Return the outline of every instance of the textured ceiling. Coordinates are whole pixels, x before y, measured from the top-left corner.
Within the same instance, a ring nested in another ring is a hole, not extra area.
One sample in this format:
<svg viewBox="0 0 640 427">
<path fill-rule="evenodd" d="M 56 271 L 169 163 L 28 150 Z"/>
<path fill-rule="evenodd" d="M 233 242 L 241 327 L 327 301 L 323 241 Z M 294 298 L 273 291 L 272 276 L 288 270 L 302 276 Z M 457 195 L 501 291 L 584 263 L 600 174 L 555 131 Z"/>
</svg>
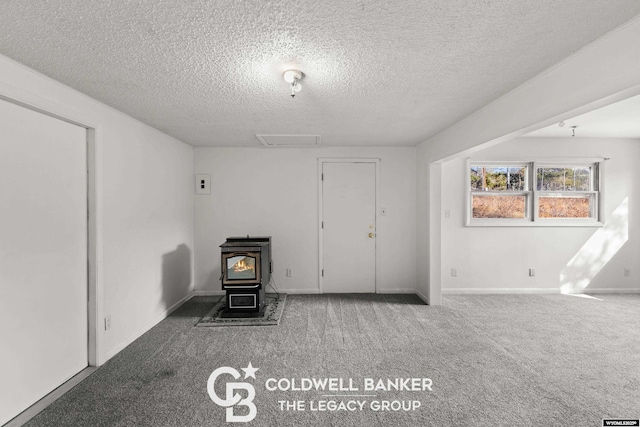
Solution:
<svg viewBox="0 0 640 427">
<path fill-rule="evenodd" d="M 321 134 L 323 146 L 414 146 L 478 109 L 640 13 L 639 0 L 489 0 L 299 1 L 179 0 L 1 0 L 0 5 L 0 52 L 193 146 L 262 146 L 254 134 Z M 292 66 L 304 71 L 303 90 L 292 100 L 281 72 Z"/>
</svg>

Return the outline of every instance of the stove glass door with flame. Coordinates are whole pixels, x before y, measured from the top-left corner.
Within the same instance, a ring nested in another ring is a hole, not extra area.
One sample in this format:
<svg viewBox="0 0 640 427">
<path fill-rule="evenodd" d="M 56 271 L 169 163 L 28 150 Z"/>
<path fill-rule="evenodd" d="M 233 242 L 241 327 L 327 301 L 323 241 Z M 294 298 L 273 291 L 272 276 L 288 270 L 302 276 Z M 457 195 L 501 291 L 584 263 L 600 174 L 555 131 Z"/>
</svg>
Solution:
<svg viewBox="0 0 640 427">
<path fill-rule="evenodd" d="M 223 254 L 223 265 L 226 269 L 223 273 L 223 284 L 229 285 L 240 284 L 256 284 L 260 283 L 260 270 L 259 266 L 260 260 L 260 254 L 253 252 L 234 252 Z"/>
</svg>

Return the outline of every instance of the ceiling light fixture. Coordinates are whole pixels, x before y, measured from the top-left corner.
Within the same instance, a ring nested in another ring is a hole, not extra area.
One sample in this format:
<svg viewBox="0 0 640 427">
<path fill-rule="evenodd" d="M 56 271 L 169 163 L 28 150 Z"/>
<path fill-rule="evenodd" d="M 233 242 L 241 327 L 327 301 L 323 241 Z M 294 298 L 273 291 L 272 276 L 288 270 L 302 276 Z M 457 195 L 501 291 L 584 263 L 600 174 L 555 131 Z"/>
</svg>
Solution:
<svg viewBox="0 0 640 427">
<path fill-rule="evenodd" d="M 559 127 L 563 127 L 565 126 L 565 122 L 563 121 L 559 122 L 558 125 Z"/>
<path fill-rule="evenodd" d="M 284 72 L 283 77 L 286 82 L 290 83 L 291 93 L 291 98 L 295 97 L 296 93 L 301 92 L 301 87 L 300 80 L 305 76 L 300 70 L 288 70 Z"/>
</svg>

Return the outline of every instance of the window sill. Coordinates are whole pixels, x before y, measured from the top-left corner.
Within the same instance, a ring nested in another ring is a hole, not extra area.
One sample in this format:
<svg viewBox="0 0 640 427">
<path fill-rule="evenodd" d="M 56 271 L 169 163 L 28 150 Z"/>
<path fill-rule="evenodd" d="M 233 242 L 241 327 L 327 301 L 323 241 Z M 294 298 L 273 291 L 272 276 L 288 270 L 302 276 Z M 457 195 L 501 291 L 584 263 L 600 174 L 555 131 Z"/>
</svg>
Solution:
<svg viewBox="0 0 640 427">
<path fill-rule="evenodd" d="M 567 227 L 600 228 L 605 225 L 601 222 L 597 221 L 581 222 L 583 221 L 563 220 L 536 221 L 524 220 L 520 221 L 490 220 L 486 221 L 480 220 L 468 221 L 466 225 L 468 227 Z"/>
</svg>

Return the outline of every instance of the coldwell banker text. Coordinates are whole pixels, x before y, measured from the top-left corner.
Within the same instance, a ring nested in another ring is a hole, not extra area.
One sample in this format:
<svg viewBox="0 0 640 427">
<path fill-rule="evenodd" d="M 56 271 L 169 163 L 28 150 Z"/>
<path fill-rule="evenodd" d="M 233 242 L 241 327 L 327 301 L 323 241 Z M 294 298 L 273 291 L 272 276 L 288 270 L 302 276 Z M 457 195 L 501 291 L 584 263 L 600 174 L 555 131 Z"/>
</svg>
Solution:
<svg viewBox="0 0 640 427">
<path fill-rule="evenodd" d="M 279 378 L 269 378 L 265 383 L 266 389 L 270 391 L 281 391 L 286 392 L 290 391 L 305 392 L 314 391 L 326 393 L 363 392 L 376 393 L 372 394 L 339 395 L 335 396 L 324 394 L 323 397 L 333 397 L 337 399 L 303 400 L 278 400 L 280 411 L 362 411 L 366 408 L 373 411 L 415 411 L 421 406 L 421 402 L 417 400 L 366 400 L 361 397 L 376 397 L 381 392 L 399 391 L 404 392 L 432 392 L 433 382 L 428 378 L 402 378 L 384 379 L 364 378 L 361 383 L 357 383 L 351 378 L 346 379 L 340 378 Z M 358 399 L 349 400 L 350 397 L 357 397 Z"/>
<path fill-rule="evenodd" d="M 265 383 L 266 389 L 270 391 L 309 391 L 313 390 L 318 391 L 338 392 L 351 391 L 349 392 L 361 391 L 361 387 L 354 383 L 352 378 L 345 379 L 341 378 L 304 378 L 296 379 L 280 378 L 282 379 L 269 378 Z M 364 378 L 362 386 L 362 390 L 367 391 L 432 391 L 433 384 L 431 379 L 427 378 L 406 378 L 382 379 Z"/>
</svg>

